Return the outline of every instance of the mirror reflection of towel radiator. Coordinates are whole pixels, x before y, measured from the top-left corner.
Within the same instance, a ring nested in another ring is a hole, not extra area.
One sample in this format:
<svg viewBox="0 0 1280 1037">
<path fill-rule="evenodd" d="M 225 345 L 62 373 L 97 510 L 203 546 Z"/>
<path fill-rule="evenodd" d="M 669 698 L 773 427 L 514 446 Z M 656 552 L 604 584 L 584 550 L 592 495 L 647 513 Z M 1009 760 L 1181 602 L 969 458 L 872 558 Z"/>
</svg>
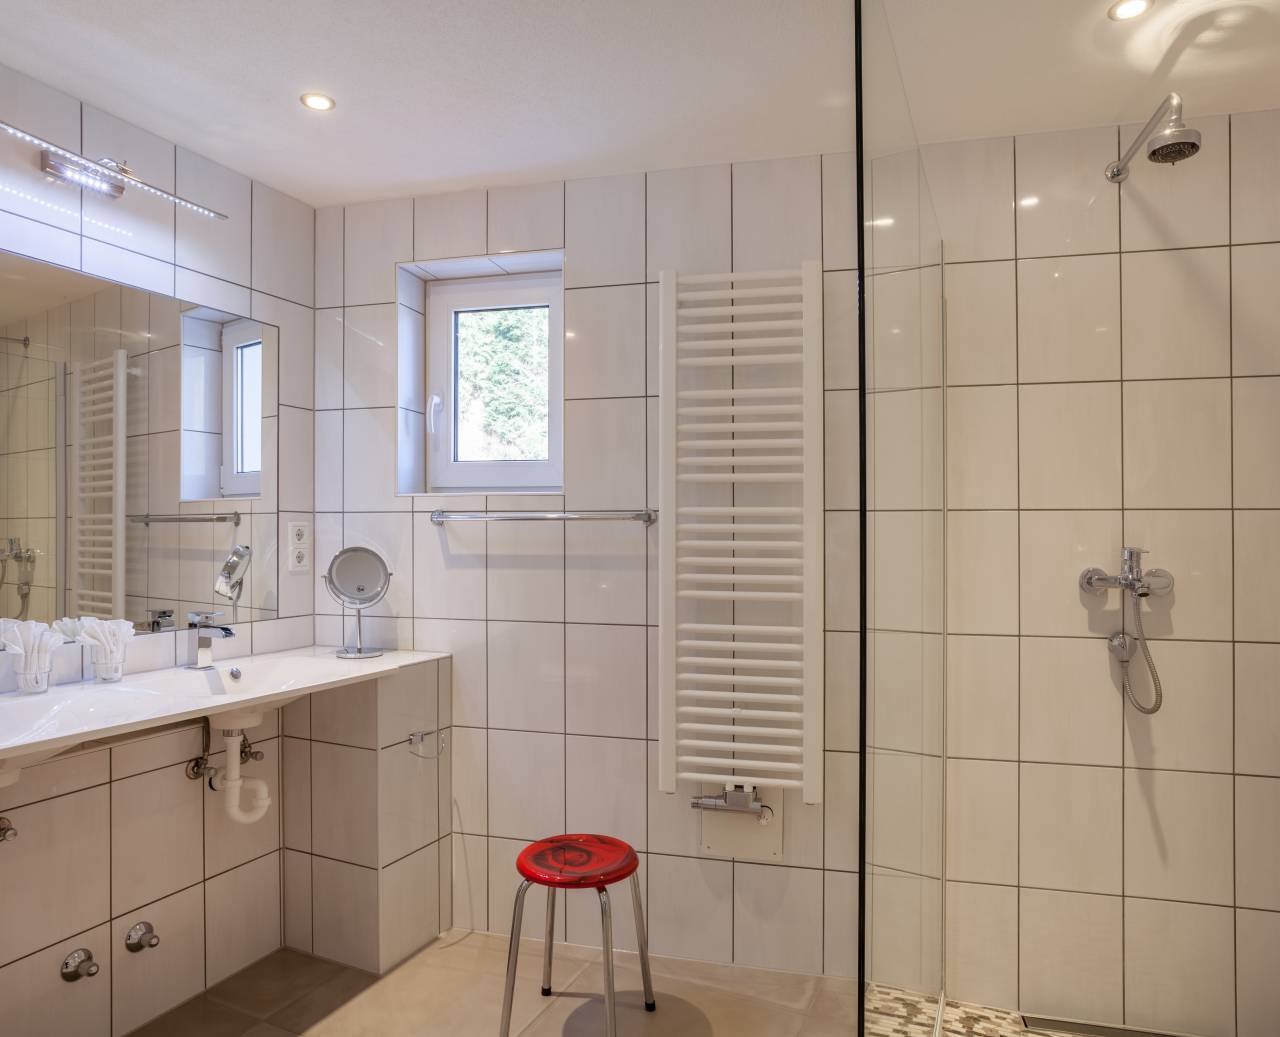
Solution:
<svg viewBox="0 0 1280 1037">
<path fill-rule="evenodd" d="M 823 404 L 822 275 L 818 262 L 806 262 L 798 269 L 725 274 L 662 273 L 660 287 L 659 727 L 659 787 L 674 793 L 680 781 L 719 788 L 741 800 L 764 788 L 799 789 L 806 803 L 821 802 L 823 779 Z"/>
<path fill-rule="evenodd" d="M 119 618 L 125 615 L 126 373 L 127 352 L 117 349 L 103 359 L 71 366 L 70 436 L 70 483 L 68 495 L 70 535 L 68 539 L 67 614 L 74 616 L 94 616 L 102 619 Z"/>
</svg>

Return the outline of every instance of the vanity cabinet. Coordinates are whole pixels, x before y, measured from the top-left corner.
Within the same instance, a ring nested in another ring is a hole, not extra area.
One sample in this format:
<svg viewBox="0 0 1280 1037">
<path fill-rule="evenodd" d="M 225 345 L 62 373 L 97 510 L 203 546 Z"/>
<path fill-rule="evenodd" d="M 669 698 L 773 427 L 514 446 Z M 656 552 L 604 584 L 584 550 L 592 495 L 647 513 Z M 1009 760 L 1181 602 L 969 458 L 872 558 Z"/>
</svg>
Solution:
<svg viewBox="0 0 1280 1037">
<path fill-rule="evenodd" d="M 253 751 L 242 772 L 266 782 L 273 805 L 252 825 L 231 821 L 221 794 L 187 770 L 203 749 L 203 721 L 184 719 L 137 733 L 84 742 L 59 756 L 22 769 L 17 783 L 0 789 L 0 811 L 17 835 L 0 843 L 0 1034 L 28 1037 L 122 1037 L 284 945 L 377 973 L 385 972 L 437 937 L 450 887 L 448 716 L 453 672 L 448 657 L 389 652 L 379 667 L 338 663 L 336 678 L 368 677 L 300 697 L 283 709 L 262 708 L 262 723 L 246 730 Z M 295 650 L 327 685 L 332 649 Z M 93 955 L 74 980 L 63 979 L 60 965 L 75 950 Z M 289 670 L 293 658 L 258 662 L 253 656 L 237 664 L 248 680 L 255 665 Z M 130 949 L 130 931 L 143 923 L 159 943 Z M 224 743 L 215 737 L 208 763 L 221 771 L 225 765 Z M 153 678 L 162 686 L 182 671 L 160 672 Z"/>
</svg>

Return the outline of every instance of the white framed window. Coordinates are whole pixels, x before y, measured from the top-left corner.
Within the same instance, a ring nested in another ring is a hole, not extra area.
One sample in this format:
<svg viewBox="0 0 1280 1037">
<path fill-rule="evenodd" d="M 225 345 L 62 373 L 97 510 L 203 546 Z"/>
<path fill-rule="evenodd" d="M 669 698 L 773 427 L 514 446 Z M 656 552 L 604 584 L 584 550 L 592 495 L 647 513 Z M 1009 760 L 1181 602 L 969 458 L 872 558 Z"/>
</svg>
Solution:
<svg viewBox="0 0 1280 1037">
<path fill-rule="evenodd" d="M 222 339 L 223 365 L 223 403 L 221 488 L 224 496 L 256 495 L 260 492 L 262 464 L 263 373 L 264 355 L 261 325 L 252 321 L 235 321 L 224 325 Z"/>
<path fill-rule="evenodd" d="M 557 490 L 562 489 L 563 344 L 562 275 L 558 272 L 432 282 L 427 286 L 428 476 L 431 489 L 490 489 Z"/>
</svg>

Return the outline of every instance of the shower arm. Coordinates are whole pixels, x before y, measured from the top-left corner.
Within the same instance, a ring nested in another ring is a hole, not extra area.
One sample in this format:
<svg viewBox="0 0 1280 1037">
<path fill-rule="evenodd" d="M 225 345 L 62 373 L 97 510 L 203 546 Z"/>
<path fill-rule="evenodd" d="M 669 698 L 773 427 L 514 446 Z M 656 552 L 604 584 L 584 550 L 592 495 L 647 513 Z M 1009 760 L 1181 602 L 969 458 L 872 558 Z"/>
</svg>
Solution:
<svg viewBox="0 0 1280 1037">
<path fill-rule="evenodd" d="M 1109 163 L 1104 173 L 1108 181 L 1119 184 L 1129 176 L 1129 164 L 1157 126 L 1161 121 L 1172 122 L 1181 120 L 1183 102 L 1180 94 L 1172 92 L 1164 98 L 1144 127 L 1138 132 L 1127 150 L 1118 162 Z"/>
</svg>

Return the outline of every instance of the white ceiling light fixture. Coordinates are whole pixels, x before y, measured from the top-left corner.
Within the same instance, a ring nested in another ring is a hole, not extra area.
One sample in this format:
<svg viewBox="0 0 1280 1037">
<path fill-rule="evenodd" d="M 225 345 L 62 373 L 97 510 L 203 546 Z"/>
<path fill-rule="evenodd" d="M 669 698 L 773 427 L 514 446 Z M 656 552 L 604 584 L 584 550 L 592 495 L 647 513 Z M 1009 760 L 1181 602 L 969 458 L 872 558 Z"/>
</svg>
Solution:
<svg viewBox="0 0 1280 1037">
<path fill-rule="evenodd" d="M 121 197 L 129 187 L 161 198 L 185 209 L 213 219 L 226 220 L 226 215 L 146 183 L 140 179 L 123 163 L 108 159 L 97 161 L 60 147 L 46 140 L 0 120 L 0 130 L 41 150 L 41 169 L 54 179 L 111 197 Z"/>
<path fill-rule="evenodd" d="M 1109 9 L 1107 13 L 1112 20 L 1123 21 L 1134 19 L 1148 12 L 1153 5 L 1153 0 L 1117 0 Z"/>
<path fill-rule="evenodd" d="M 309 91 L 303 93 L 300 97 L 300 102 L 311 111 L 325 112 L 333 110 L 336 106 L 336 102 L 332 97 L 319 92 Z"/>
</svg>

